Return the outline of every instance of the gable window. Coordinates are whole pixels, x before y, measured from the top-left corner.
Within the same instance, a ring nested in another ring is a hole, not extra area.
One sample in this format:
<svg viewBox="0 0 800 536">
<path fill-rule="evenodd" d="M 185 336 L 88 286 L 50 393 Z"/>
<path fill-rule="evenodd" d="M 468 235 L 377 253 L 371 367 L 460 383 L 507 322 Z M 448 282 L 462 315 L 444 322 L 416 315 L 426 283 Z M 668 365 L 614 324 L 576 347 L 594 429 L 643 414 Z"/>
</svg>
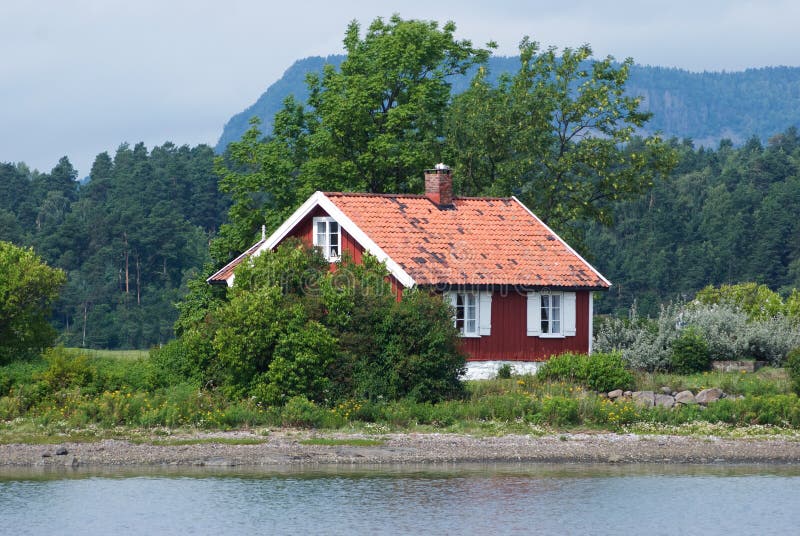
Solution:
<svg viewBox="0 0 800 536">
<path fill-rule="evenodd" d="M 491 335 L 491 292 L 483 291 L 448 291 L 446 296 L 454 310 L 454 323 L 462 337 L 476 337 Z"/>
<path fill-rule="evenodd" d="M 341 257 L 341 230 L 339 224 L 333 218 L 327 217 L 317 217 L 313 219 L 314 232 L 313 237 L 313 245 L 321 249 L 326 259 L 330 262 L 338 261 Z"/>
<path fill-rule="evenodd" d="M 527 335 L 545 338 L 558 338 L 576 335 L 576 292 L 543 291 L 541 292 L 529 292 L 527 296 Z"/>
</svg>

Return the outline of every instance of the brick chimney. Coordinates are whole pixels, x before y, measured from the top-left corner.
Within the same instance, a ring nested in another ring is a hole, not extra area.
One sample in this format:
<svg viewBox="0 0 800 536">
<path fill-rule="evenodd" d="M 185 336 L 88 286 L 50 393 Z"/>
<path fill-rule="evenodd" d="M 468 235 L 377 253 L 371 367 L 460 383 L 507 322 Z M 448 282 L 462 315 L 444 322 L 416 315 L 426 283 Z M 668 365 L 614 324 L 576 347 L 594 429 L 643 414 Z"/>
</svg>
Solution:
<svg viewBox="0 0 800 536">
<path fill-rule="evenodd" d="M 424 171 L 425 181 L 425 195 L 434 203 L 441 206 L 451 205 L 453 200 L 452 185 L 452 176 L 450 168 L 443 163 L 439 163 L 432 169 L 428 169 Z"/>
</svg>

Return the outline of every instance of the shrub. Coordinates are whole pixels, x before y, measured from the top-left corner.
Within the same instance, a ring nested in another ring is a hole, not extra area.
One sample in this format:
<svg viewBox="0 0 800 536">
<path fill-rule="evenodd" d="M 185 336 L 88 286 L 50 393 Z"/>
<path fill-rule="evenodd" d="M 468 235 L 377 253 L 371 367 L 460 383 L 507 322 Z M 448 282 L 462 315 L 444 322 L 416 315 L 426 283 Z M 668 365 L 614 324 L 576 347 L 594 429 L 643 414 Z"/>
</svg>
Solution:
<svg viewBox="0 0 800 536">
<path fill-rule="evenodd" d="M 680 321 L 684 324 L 694 326 L 706 341 L 711 360 L 739 360 L 748 358 L 748 344 L 746 334 L 748 330 L 748 319 L 746 314 L 730 305 L 723 304 L 719 305 L 696 305 L 687 309 L 681 316 Z"/>
<path fill-rule="evenodd" d="M 800 395 L 800 346 L 790 352 L 785 362 L 785 367 L 788 372 L 792 389 L 796 394 Z"/>
<path fill-rule="evenodd" d="M 542 402 L 541 410 L 538 416 L 540 420 L 549 424 L 559 426 L 557 425 L 577 424 L 579 421 L 579 405 L 577 400 L 559 396 L 549 398 L 545 398 Z"/>
<path fill-rule="evenodd" d="M 689 374 L 710 369 L 710 356 L 707 343 L 696 328 L 690 327 L 683 330 L 680 336 L 673 342 L 672 347 L 671 366 L 672 370 L 680 374 Z"/>
<path fill-rule="evenodd" d="M 71 354 L 61 346 L 46 350 L 44 358 L 48 365 L 47 369 L 36 376 L 52 393 L 70 387 L 80 387 L 89 383 L 95 374 L 95 370 L 90 364 L 88 356 L 84 354 Z"/>
<path fill-rule="evenodd" d="M 744 335 L 747 345 L 747 353 L 749 357 L 759 360 L 767 361 L 774 366 L 779 366 L 794 348 L 800 347 L 800 328 L 795 321 L 780 315 L 769 319 L 750 323 Z"/>
<path fill-rule="evenodd" d="M 305 397 L 299 395 L 291 398 L 287 401 L 281 412 L 281 418 L 283 426 L 306 427 L 319 427 L 326 422 L 328 411 L 319 407 Z"/>
<path fill-rule="evenodd" d="M 202 365 L 197 358 L 201 352 L 193 352 L 191 347 L 187 342 L 190 337 L 186 336 L 182 338 L 171 340 L 162 347 L 151 350 L 150 357 L 149 383 L 151 387 L 164 387 L 187 381 L 191 381 L 199 384 L 203 376 Z"/>
<path fill-rule="evenodd" d="M 662 307 L 658 318 L 654 320 L 641 319 L 637 316 L 635 305 L 631 310 L 630 318 L 626 320 L 618 319 L 607 320 L 599 331 L 595 341 L 595 348 L 600 352 L 621 351 L 623 359 L 631 368 L 650 371 L 659 370 L 666 370 L 669 365 L 672 341 L 678 336 L 675 320 L 680 310 L 679 305 L 672 304 Z"/>
<path fill-rule="evenodd" d="M 605 392 L 618 388 L 625 389 L 633 385 L 633 376 L 625 367 L 621 356 L 617 351 L 608 353 L 596 353 L 589 356 L 582 354 L 564 354 L 553 357 L 537 371 L 537 377 L 544 379 L 565 381 L 571 383 L 578 383 L 588 388 L 596 391 Z"/>
<path fill-rule="evenodd" d="M 504 363 L 498 367 L 496 374 L 496 379 L 510 379 L 512 375 L 513 371 L 513 367 L 508 363 Z"/>
<path fill-rule="evenodd" d="M 607 392 L 616 389 L 625 389 L 630 388 L 633 384 L 634 378 L 630 371 L 625 368 L 625 364 L 620 353 L 616 352 L 604 353 L 598 352 L 589 356 L 585 371 L 586 375 L 585 382 L 586 387 L 599 392 Z"/>
</svg>

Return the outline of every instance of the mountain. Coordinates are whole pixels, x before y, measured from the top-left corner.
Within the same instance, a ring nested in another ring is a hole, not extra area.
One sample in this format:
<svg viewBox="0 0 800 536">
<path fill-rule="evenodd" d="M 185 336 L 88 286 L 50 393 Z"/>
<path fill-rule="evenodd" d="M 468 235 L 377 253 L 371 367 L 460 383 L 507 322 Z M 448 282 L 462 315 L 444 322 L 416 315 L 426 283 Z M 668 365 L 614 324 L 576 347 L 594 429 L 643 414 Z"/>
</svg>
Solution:
<svg viewBox="0 0 800 536">
<path fill-rule="evenodd" d="M 648 124 L 646 133 L 661 131 L 665 137 L 687 138 L 702 146 L 716 146 L 721 139 L 729 139 L 738 146 L 754 135 L 764 142 L 773 134 L 800 124 L 800 67 L 767 67 L 735 72 L 707 72 L 697 73 L 679 69 L 637 65 L 632 68 L 627 87 L 630 94 L 643 96 L 643 109 L 653 112 L 653 117 Z M 309 57 L 296 62 L 247 109 L 235 115 L 227 122 L 215 149 L 219 154 L 232 141 L 239 139 L 249 126 L 249 121 L 253 116 L 261 119 L 263 131 L 270 132 L 273 118 L 287 96 L 292 95 L 304 102 L 308 94 L 305 82 L 306 75 L 311 72 L 320 72 L 326 63 L 339 66 L 344 59 L 342 55 L 325 57 Z M 494 57 L 489 60 L 490 79 L 495 80 L 503 73 L 515 72 L 518 68 L 519 57 Z M 452 79 L 454 94 L 464 91 L 473 73 Z"/>
</svg>

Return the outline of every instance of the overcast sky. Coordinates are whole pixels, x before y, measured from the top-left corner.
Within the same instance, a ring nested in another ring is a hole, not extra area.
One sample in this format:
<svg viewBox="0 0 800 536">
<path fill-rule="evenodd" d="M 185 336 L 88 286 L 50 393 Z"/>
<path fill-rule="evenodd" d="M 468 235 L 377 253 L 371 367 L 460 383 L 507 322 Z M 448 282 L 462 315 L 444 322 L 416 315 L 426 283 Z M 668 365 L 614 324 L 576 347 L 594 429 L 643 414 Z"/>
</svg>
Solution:
<svg viewBox="0 0 800 536">
<path fill-rule="evenodd" d="M 580 1 L 498 0 L 408 0 L 389 2 L 374 0 L 284 0 L 277 2 L 250 0 L 0 0 L 0 162 L 23 162 L 47 172 L 66 154 L 84 177 L 96 155 L 104 150 L 113 153 L 120 143 L 144 141 L 149 147 L 171 141 L 179 145 L 215 144 L 227 119 L 254 102 L 297 58 L 342 53 L 342 39 L 347 23 L 356 18 L 366 27 L 373 18 L 398 12 L 402 17 L 456 22 L 459 36 L 480 45 L 494 39 L 499 45 L 498 55 L 513 55 L 524 34 L 546 46 L 576 46 L 589 42 L 598 56 L 633 57 L 638 64 L 681 67 L 690 70 L 740 70 L 750 67 L 800 64 L 800 3 L 796 0 L 663 0 Z"/>
</svg>

